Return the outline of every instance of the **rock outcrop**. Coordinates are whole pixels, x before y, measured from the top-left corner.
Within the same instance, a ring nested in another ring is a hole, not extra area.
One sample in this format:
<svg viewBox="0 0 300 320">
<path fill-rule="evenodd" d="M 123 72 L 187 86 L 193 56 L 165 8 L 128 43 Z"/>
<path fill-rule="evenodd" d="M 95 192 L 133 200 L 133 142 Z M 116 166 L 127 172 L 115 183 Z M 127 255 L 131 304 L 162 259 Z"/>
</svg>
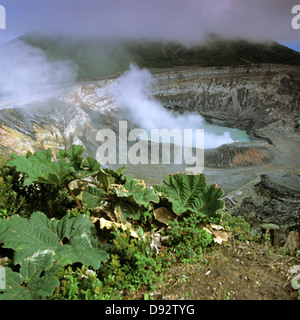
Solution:
<svg viewBox="0 0 300 320">
<path fill-rule="evenodd" d="M 243 192 L 247 194 L 246 190 L 241 191 L 237 194 L 233 194 L 226 199 L 227 206 L 234 215 L 241 215 L 254 226 L 260 232 L 265 222 L 277 225 L 280 231 L 280 244 L 289 243 L 288 239 L 293 235 L 295 247 L 300 249 L 299 243 L 295 237 L 300 235 L 300 173 L 296 171 L 285 170 L 283 171 L 273 172 L 261 175 L 258 182 L 254 183 L 251 196 L 242 197 Z"/>
</svg>

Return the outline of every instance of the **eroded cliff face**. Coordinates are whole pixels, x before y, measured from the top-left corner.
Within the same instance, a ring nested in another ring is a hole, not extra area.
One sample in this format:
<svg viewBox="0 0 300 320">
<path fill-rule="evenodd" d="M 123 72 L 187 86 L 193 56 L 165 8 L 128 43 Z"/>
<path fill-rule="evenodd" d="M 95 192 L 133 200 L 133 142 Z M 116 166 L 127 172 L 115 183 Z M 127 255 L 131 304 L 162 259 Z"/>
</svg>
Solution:
<svg viewBox="0 0 300 320">
<path fill-rule="evenodd" d="M 300 67 L 270 65 L 261 66 L 214 68 L 175 69 L 168 72 L 155 74 L 157 80 L 153 90 L 155 97 L 161 101 L 165 107 L 183 112 L 188 111 L 198 112 L 209 121 L 254 132 L 263 129 L 276 130 L 286 129 L 294 131 L 299 116 L 300 106 Z"/>
</svg>

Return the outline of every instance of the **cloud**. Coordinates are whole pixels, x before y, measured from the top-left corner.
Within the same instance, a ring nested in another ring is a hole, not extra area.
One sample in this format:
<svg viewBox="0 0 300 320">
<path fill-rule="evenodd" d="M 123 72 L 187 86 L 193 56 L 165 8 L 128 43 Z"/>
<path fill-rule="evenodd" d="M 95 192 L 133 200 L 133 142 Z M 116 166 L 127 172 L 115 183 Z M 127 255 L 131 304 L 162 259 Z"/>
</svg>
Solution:
<svg viewBox="0 0 300 320">
<path fill-rule="evenodd" d="M 299 42 L 299 30 L 294 30 L 291 25 L 293 16 L 291 12 L 296 0 L 161 0 L 21 0 L 2 0 L 1 4 L 6 7 L 6 30 L 0 30 L 0 40 L 14 35 L 18 36 L 23 33 L 34 32 L 51 35 L 60 34 L 82 37 L 122 37 L 134 39 L 146 38 L 154 40 L 171 40 L 189 44 L 202 41 L 208 33 L 216 33 L 224 37 L 241 37 L 256 40 L 274 40 L 282 42 Z M 42 51 L 19 42 L 12 45 L 1 48 L 0 57 L 1 84 L 0 93 L 13 94 L 20 92 L 33 92 L 38 85 L 47 85 L 67 81 L 74 78 L 74 68 L 67 63 L 61 61 L 49 62 Z"/>
<path fill-rule="evenodd" d="M 0 56 L 0 96 L 26 96 L 39 93 L 47 87 L 66 82 L 71 82 L 76 80 L 77 68 L 71 63 L 67 61 L 49 61 L 43 51 L 28 45 L 21 41 L 17 40 L 16 41 L 4 44 L 1 45 Z"/>
<path fill-rule="evenodd" d="M 298 4 L 296 0 L 172 0 L 87 0 L 83 1 L 75 0 L 22 0 L 21 4 L 16 0 L 3 1 L 7 5 L 8 19 L 7 25 L 19 32 L 38 30 L 45 33 L 63 33 L 85 37 L 90 36 L 115 37 L 145 38 L 169 40 L 175 40 L 183 42 L 197 42 L 203 40 L 206 34 L 212 32 L 217 33 L 225 37 L 241 37 L 258 40 L 299 41 L 299 33 L 291 27 L 291 21 L 293 16 L 291 12 L 293 5 Z"/>
</svg>

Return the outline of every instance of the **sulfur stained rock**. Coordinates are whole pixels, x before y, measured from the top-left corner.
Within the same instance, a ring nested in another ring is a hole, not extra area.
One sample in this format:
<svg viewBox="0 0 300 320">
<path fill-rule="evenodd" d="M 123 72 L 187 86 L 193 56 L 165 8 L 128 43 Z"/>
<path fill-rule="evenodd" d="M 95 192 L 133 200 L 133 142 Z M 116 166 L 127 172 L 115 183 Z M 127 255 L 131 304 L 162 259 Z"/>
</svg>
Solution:
<svg viewBox="0 0 300 320">
<path fill-rule="evenodd" d="M 245 167 L 258 166 L 266 164 L 272 161 L 274 151 L 272 146 L 266 142 L 256 141 L 255 142 L 241 143 L 238 142 L 230 144 L 225 144 L 215 149 L 209 149 L 205 151 L 205 163 L 207 167 L 226 168 Z"/>
</svg>

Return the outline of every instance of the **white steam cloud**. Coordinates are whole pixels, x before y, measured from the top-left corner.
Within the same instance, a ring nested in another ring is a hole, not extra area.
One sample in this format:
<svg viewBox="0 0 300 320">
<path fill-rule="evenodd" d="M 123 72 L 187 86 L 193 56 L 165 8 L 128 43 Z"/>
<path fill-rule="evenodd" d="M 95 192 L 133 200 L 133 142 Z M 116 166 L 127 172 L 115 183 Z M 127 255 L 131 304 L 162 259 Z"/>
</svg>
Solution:
<svg viewBox="0 0 300 320">
<path fill-rule="evenodd" d="M 186 114 L 184 115 L 174 114 L 166 109 L 156 100 L 150 96 L 151 88 L 154 79 L 149 71 L 145 69 L 140 69 L 131 63 L 130 69 L 125 72 L 118 78 L 118 82 L 112 89 L 112 93 L 115 99 L 118 108 L 125 111 L 129 120 L 148 132 L 152 129 L 161 129 L 165 128 L 170 130 L 175 129 L 179 129 L 182 133 L 184 129 L 191 129 L 195 130 L 204 128 L 204 121 L 200 114 Z M 221 136 L 205 130 L 204 140 L 205 148 L 215 148 L 223 144 L 234 142 L 229 132 L 224 132 Z"/>
<path fill-rule="evenodd" d="M 76 80 L 77 70 L 76 66 L 72 63 L 67 61 L 49 61 L 44 52 L 40 49 L 28 45 L 21 41 L 17 40 L 12 42 L 1 45 L 0 52 L 0 96 L 7 96 L 22 97 L 43 92 L 47 87 L 62 84 L 60 83 L 72 82 Z"/>
</svg>

